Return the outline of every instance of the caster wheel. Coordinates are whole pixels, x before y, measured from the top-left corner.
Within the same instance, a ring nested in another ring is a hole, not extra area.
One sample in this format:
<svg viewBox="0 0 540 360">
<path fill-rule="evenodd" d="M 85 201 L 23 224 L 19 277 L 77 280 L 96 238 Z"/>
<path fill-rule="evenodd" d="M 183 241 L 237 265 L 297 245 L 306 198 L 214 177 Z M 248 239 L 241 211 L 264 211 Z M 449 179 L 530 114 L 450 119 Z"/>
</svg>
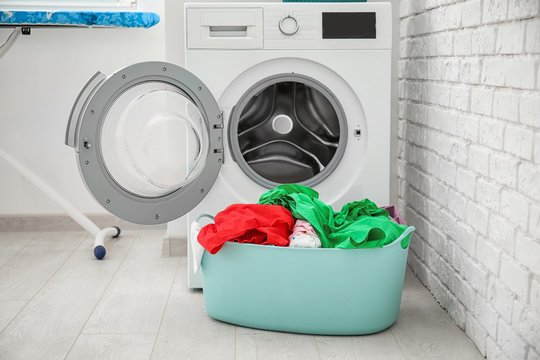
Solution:
<svg viewBox="0 0 540 360">
<path fill-rule="evenodd" d="M 121 229 L 120 228 L 116 226 L 111 226 L 117 230 L 117 234 L 114 236 L 113 237 L 113 238 L 117 238 L 119 237 L 121 233 Z"/>
</svg>

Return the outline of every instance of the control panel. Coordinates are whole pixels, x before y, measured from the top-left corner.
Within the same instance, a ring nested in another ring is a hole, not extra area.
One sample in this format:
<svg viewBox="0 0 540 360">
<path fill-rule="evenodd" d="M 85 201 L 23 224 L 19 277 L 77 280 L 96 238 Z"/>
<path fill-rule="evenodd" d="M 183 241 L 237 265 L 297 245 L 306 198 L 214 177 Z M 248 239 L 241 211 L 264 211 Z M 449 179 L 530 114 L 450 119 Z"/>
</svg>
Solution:
<svg viewBox="0 0 540 360">
<path fill-rule="evenodd" d="M 391 34 L 392 20 L 390 3 L 303 3 L 186 3 L 186 33 L 189 48 L 228 49 L 374 49 L 391 49 Z"/>
</svg>

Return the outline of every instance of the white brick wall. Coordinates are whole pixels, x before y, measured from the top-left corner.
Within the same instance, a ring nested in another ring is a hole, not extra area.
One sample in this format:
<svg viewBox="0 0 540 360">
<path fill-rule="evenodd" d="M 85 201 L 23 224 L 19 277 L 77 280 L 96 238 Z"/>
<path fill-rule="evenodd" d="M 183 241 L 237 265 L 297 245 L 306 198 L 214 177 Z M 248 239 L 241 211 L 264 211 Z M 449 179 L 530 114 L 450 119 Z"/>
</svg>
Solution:
<svg viewBox="0 0 540 360">
<path fill-rule="evenodd" d="M 399 204 L 409 222 L 417 227 L 417 232 L 411 243 L 409 262 L 414 271 L 476 345 L 482 354 L 493 359 L 540 360 L 540 17 L 538 0 L 402 0 L 400 9 L 399 112 L 398 152 Z"/>
</svg>

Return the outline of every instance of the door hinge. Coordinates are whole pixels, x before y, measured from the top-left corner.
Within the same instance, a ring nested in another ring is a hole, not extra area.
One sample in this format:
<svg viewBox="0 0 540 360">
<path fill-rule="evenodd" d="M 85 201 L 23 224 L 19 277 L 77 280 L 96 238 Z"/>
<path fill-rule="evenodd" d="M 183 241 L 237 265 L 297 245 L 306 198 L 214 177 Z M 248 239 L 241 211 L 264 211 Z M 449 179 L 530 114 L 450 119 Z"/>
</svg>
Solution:
<svg viewBox="0 0 540 360">
<path fill-rule="evenodd" d="M 221 123 L 215 123 L 212 128 L 219 130 L 219 134 L 217 138 L 219 144 L 215 144 L 218 146 L 222 146 L 223 140 L 223 127 L 224 129 L 223 120 L 223 111 L 221 111 L 218 115 L 217 117 L 220 122 Z M 218 163 L 223 164 L 224 162 L 224 149 L 223 147 L 219 147 L 214 149 L 213 150 L 214 153 L 220 155 L 220 157 L 218 157 Z"/>
</svg>

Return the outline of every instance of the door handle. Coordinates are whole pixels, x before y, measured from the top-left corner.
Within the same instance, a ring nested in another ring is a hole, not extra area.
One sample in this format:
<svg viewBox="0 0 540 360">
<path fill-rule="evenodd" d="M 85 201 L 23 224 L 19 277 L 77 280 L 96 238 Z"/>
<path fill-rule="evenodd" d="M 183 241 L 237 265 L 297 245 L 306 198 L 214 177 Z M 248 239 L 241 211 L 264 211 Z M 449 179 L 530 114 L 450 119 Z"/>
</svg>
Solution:
<svg viewBox="0 0 540 360">
<path fill-rule="evenodd" d="M 80 125 L 81 118 L 85 109 L 87 103 L 91 96 L 103 81 L 107 78 L 105 74 L 97 72 L 85 85 L 79 94 L 75 102 L 71 111 L 66 131 L 65 144 L 74 148 L 78 152 L 77 136 Z"/>
</svg>

